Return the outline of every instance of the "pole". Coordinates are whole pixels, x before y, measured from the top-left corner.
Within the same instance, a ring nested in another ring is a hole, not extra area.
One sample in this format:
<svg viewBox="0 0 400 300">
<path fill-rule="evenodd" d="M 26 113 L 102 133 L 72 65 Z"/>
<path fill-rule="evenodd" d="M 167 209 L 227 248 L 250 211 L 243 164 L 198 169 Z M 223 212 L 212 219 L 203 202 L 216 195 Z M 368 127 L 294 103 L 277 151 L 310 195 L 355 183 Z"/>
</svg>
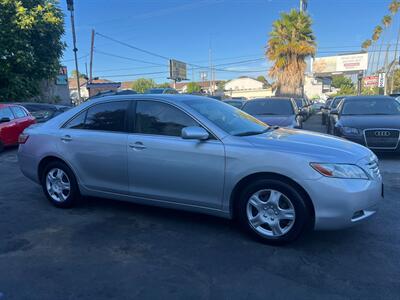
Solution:
<svg viewBox="0 0 400 300">
<path fill-rule="evenodd" d="M 212 66 L 211 51 L 211 43 L 210 41 L 209 56 L 209 76 L 210 74 L 209 81 L 209 89 L 211 95 L 212 93 L 211 87 L 212 83 Z"/>
<path fill-rule="evenodd" d="M 90 59 L 90 65 L 89 69 L 90 71 L 89 82 L 92 83 L 92 78 L 93 80 L 92 73 L 93 63 L 93 59 L 94 43 L 95 31 L 96 30 L 92 29 L 91 36 L 91 42 Z"/>
<path fill-rule="evenodd" d="M 359 71 L 358 75 L 357 76 L 357 94 L 360 96 L 362 92 L 362 83 L 363 75 L 363 71 Z"/>
<path fill-rule="evenodd" d="M 78 104 L 82 103 L 81 102 L 80 83 L 78 63 L 77 52 L 78 50 L 76 46 L 76 37 L 74 21 L 74 12 L 73 7 L 70 11 L 71 17 L 71 21 L 73 40 L 73 47 L 75 63 L 77 85 L 78 97 Z"/>
<path fill-rule="evenodd" d="M 384 95 L 387 95 L 387 89 L 388 73 L 388 54 L 390 46 L 390 42 L 387 47 L 387 49 L 385 57 L 385 74 L 386 74 L 385 78 L 384 91 Z"/>
</svg>

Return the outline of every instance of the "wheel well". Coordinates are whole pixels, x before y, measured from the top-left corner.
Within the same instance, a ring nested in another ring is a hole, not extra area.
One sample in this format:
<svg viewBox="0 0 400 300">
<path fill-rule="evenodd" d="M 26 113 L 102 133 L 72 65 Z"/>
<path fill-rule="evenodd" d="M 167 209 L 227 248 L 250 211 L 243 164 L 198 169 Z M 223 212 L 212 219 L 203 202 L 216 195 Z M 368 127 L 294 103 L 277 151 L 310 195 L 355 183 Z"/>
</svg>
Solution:
<svg viewBox="0 0 400 300">
<path fill-rule="evenodd" d="M 249 175 L 243 178 L 237 183 L 232 192 L 230 200 L 230 204 L 231 213 L 234 217 L 235 210 L 234 208 L 237 202 L 238 197 L 246 185 L 251 182 L 260 179 L 274 179 L 282 181 L 290 185 L 298 191 L 303 197 L 307 203 L 307 207 L 309 208 L 312 219 L 312 224 L 316 223 L 315 222 L 315 209 L 311 199 L 307 192 L 304 189 L 304 188 L 295 181 L 290 178 L 280 174 L 267 172 L 263 172 L 261 173 L 257 173 Z"/>
<path fill-rule="evenodd" d="M 58 161 L 63 163 L 66 164 L 63 160 L 57 157 L 53 156 L 49 156 L 44 158 L 40 161 L 38 168 L 38 177 L 41 183 L 42 179 L 43 173 L 46 166 L 51 162 Z"/>
</svg>

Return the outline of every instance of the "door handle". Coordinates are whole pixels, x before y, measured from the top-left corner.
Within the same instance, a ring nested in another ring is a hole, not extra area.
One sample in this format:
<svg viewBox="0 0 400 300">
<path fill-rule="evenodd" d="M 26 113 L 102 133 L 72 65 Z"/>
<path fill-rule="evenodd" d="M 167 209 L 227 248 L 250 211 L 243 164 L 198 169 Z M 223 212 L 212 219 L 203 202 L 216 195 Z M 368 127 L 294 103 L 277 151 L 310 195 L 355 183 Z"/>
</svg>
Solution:
<svg viewBox="0 0 400 300">
<path fill-rule="evenodd" d="M 146 148 L 145 144 L 144 146 L 142 142 L 136 142 L 132 144 L 129 144 L 129 147 L 135 150 L 141 150 L 146 149 Z"/>
<path fill-rule="evenodd" d="M 66 135 L 62 137 L 61 136 L 61 140 L 65 142 L 68 142 L 72 140 L 72 137 L 70 135 Z"/>
</svg>

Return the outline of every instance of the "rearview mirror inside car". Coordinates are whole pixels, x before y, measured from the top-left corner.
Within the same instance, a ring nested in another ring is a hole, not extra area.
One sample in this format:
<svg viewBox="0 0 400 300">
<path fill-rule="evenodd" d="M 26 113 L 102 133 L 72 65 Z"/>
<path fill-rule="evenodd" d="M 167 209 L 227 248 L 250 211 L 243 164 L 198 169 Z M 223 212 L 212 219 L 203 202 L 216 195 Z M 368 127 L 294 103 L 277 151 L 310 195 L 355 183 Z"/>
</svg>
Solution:
<svg viewBox="0 0 400 300">
<path fill-rule="evenodd" d="M 197 126 L 190 126 L 182 129 L 181 136 L 184 139 L 189 139 L 206 140 L 209 138 L 209 134 L 204 128 Z"/>
</svg>

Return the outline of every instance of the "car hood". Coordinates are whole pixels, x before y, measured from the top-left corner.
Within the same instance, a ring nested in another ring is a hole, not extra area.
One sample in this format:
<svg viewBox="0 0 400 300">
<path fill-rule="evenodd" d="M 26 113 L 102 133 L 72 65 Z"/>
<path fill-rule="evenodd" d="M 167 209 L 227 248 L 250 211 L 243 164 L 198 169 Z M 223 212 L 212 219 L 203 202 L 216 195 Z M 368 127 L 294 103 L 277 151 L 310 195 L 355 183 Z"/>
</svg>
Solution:
<svg viewBox="0 0 400 300">
<path fill-rule="evenodd" d="M 263 122 L 267 123 L 268 125 L 275 126 L 281 126 L 283 127 L 288 126 L 293 124 L 294 118 L 293 116 L 289 115 L 252 115 L 256 118 Z"/>
<path fill-rule="evenodd" d="M 363 115 L 361 116 L 341 116 L 340 121 L 340 125 L 347 127 L 352 127 L 360 129 L 375 128 L 393 128 L 400 129 L 400 115 Z"/>
<path fill-rule="evenodd" d="M 311 161 L 322 162 L 349 163 L 356 163 L 365 157 L 373 155 L 371 151 L 367 148 L 358 144 L 339 138 L 324 134 L 309 131 L 292 129 L 279 128 L 263 134 L 244 137 L 247 141 L 255 146 L 266 147 L 267 149 L 282 152 L 288 152 L 306 157 Z"/>
</svg>

